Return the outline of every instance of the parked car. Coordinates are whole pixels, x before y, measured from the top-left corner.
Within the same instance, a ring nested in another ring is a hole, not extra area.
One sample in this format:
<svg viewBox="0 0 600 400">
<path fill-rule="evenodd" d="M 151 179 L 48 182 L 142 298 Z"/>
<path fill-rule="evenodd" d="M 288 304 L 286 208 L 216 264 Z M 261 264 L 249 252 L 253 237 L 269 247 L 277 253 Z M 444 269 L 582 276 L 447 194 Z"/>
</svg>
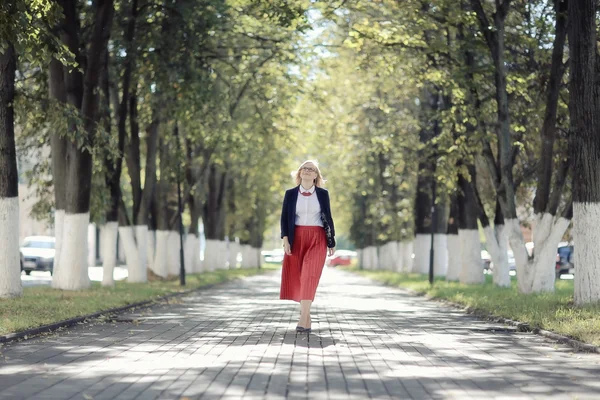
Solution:
<svg viewBox="0 0 600 400">
<path fill-rule="evenodd" d="M 345 266 L 351 264 L 352 258 L 357 258 L 357 252 L 348 250 L 336 250 L 333 256 L 327 257 L 326 261 L 326 265 L 333 267 L 340 265 Z"/>
<path fill-rule="evenodd" d="M 282 263 L 284 256 L 284 250 L 282 249 L 275 249 L 270 251 L 268 250 L 263 250 L 261 253 L 265 263 L 273 263 L 278 264 Z"/>
<path fill-rule="evenodd" d="M 20 249 L 22 256 L 22 270 L 24 270 L 27 275 L 31 275 L 31 271 L 48 271 L 53 275 L 53 268 L 55 253 L 55 238 L 48 236 L 31 236 L 25 238 Z"/>
<path fill-rule="evenodd" d="M 516 263 L 513 251 L 509 249 L 507 252 L 508 261 L 509 267 L 509 271 L 516 271 Z"/>
<path fill-rule="evenodd" d="M 485 250 L 481 250 L 481 257 L 483 265 L 484 270 L 493 271 L 494 264 L 491 259 L 491 255 Z M 507 259 L 509 267 L 509 271 L 516 271 L 516 264 L 513 251 L 509 249 L 507 252 Z"/>
<path fill-rule="evenodd" d="M 565 242 L 560 242 L 557 251 L 555 268 L 556 274 L 556 278 L 559 279 L 562 274 L 573 274 L 574 272 L 573 254 L 574 246 L 569 244 Z"/>
</svg>

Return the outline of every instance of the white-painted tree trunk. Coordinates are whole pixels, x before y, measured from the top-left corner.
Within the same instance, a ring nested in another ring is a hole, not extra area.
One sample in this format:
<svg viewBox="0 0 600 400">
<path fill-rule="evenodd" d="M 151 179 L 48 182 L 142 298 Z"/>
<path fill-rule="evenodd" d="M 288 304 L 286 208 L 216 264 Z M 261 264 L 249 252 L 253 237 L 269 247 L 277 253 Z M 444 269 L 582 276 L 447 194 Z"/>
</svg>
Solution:
<svg viewBox="0 0 600 400">
<path fill-rule="evenodd" d="M 516 267 L 518 289 L 523 293 L 531 293 L 533 276 L 533 272 L 529 266 L 529 255 L 525 246 L 524 240 L 518 219 L 506 219 L 505 222 L 509 243 L 514 255 Z M 536 234 L 534 228 L 534 244 L 536 241 Z M 536 226 L 540 227 L 537 223 L 533 222 Z"/>
<path fill-rule="evenodd" d="M 251 260 L 251 246 L 249 245 L 243 245 L 241 246 L 242 258 L 242 268 L 251 268 L 252 261 Z"/>
<path fill-rule="evenodd" d="M 500 287 L 510 287 L 511 283 L 510 276 L 510 266 L 508 258 L 508 238 L 505 225 L 499 224 L 494 226 L 494 233 L 500 252 L 499 263 L 500 267 L 496 268 L 494 263 L 493 274 L 493 282 Z"/>
<path fill-rule="evenodd" d="M 402 242 L 403 246 L 402 257 L 402 267 L 401 271 L 406 273 L 410 273 L 413 269 L 413 265 L 414 259 L 413 260 L 414 245 L 414 241 L 406 241 Z"/>
<path fill-rule="evenodd" d="M 195 273 L 201 273 L 202 271 L 202 262 L 200 256 L 201 244 L 201 240 L 199 236 L 192 235 L 193 237 L 193 241 L 194 245 L 193 250 L 193 257 L 194 269 Z"/>
<path fill-rule="evenodd" d="M 547 213 L 542 216 L 537 216 L 536 220 L 549 221 L 549 228 L 547 232 L 541 231 L 540 236 L 545 236 L 545 240 L 539 238 L 536 234 L 537 229 L 534 230 L 534 247 L 535 245 L 532 291 L 536 293 L 541 292 L 554 291 L 556 274 L 555 269 L 556 257 L 558 245 L 571 221 L 560 216 L 555 216 Z M 542 226 L 545 227 L 546 223 L 542 221 Z"/>
<path fill-rule="evenodd" d="M 64 228 L 64 224 L 65 210 L 56 210 L 55 213 L 55 255 L 53 267 L 53 274 L 57 273 L 60 268 L 60 259 L 62 252 L 63 234 Z"/>
<path fill-rule="evenodd" d="M 389 264 L 388 269 L 391 271 L 397 271 L 397 266 L 399 263 L 400 258 L 401 260 L 400 251 L 400 243 L 397 241 L 393 241 L 389 243 Z"/>
<path fill-rule="evenodd" d="M 184 254 L 186 273 L 193 274 L 199 272 L 197 267 L 199 259 L 199 253 L 196 253 L 197 245 L 199 248 L 199 239 L 196 235 L 188 233 L 185 239 L 184 248 Z"/>
<path fill-rule="evenodd" d="M 180 241 L 179 232 L 174 230 L 170 230 L 168 237 L 168 249 L 167 254 L 168 274 L 172 276 L 180 276 L 180 252 L 181 246 Z"/>
<path fill-rule="evenodd" d="M 88 271 L 87 237 L 89 220 L 89 213 L 82 213 L 80 214 L 65 214 L 64 219 L 62 240 L 63 240 L 60 259 L 61 267 L 53 273 L 52 287 L 56 289 L 69 290 L 80 290 L 90 288 L 90 281 Z"/>
<path fill-rule="evenodd" d="M 229 244 L 228 259 L 228 268 L 231 269 L 236 269 L 237 267 L 237 260 L 238 254 L 240 251 L 240 246 L 232 240 Z"/>
<path fill-rule="evenodd" d="M 571 221 L 561 217 L 556 217 L 548 213 L 538 214 L 534 218 L 534 227 L 533 231 L 534 249 L 533 257 L 529 257 L 527 251 L 517 219 L 507 220 L 507 226 L 509 230 L 509 240 L 515 256 L 519 290 L 524 293 L 553 292 L 555 285 L 555 265 L 557 246 Z"/>
<path fill-rule="evenodd" d="M 402 258 L 402 255 L 399 241 L 393 241 L 390 246 L 392 247 L 390 265 L 390 270 L 395 272 L 399 272 Z"/>
<path fill-rule="evenodd" d="M 22 292 L 20 263 L 19 222 L 19 197 L 11 197 L 9 198 L 0 198 L 0 298 L 7 298 L 21 296 Z"/>
<path fill-rule="evenodd" d="M 247 268 L 256 268 L 257 264 L 256 259 L 255 249 L 250 245 L 247 245 L 246 251 L 247 263 Z"/>
<path fill-rule="evenodd" d="M 596 203 L 580 203 L 576 202 L 573 206 L 573 227 L 575 276 L 574 281 L 574 300 L 577 305 L 582 305 L 600 302 L 600 204 Z"/>
<path fill-rule="evenodd" d="M 483 271 L 483 267 L 481 257 L 481 245 L 479 237 L 479 233 L 477 229 L 459 229 L 459 237 L 461 253 L 461 263 L 460 282 L 466 284 L 476 284 L 483 283 L 485 278 Z"/>
<path fill-rule="evenodd" d="M 460 275 L 462 267 L 461 242 L 458 234 L 449 234 L 447 237 L 448 259 L 448 266 L 446 274 L 446 281 L 457 281 L 460 279 Z"/>
<path fill-rule="evenodd" d="M 390 246 L 391 242 L 387 242 L 382 246 L 379 247 L 379 268 L 383 270 L 391 270 L 391 262 L 392 256 Z"/>
<path fill-rule="evenodd" d="M 370 270 L 371 268 L 370 261 L 371 263 L 370 252 L 370 247 L 365 247 L 362 251 L 362 260 L 363 268 L 366 270 Z"/>
<path fill-rule="evenodd" d="M 87 230 L 88 252 L 87 257 L 88 255 L 88 267 L 94 267 L 96 264 L 96 224 L 89 224 Z"/>
<path fill-rule="evenodd" d="M 387 242 L 386 244 L 378 246 L 377 247 L 377 259 L 378 257 L 377 269 L 381 270 L 385 270 L 387 265 L 388 258 L 387 249 Z"/>
<path fill-rule="evenodd" d="M 394 252 L 395 249 L 391 247 L 396 243 L 392 242 L 388 242 L 380 247 L 379 256 L 380 268 L 384 270 L 393 270 L 393 266 Z"/>
<path fill-rule="evenodd" d="M 498 224 L 493 229 L 490 225 L 483 228 L 485 239 L 486 237 L 487 250 L 490 255 L 493 266 L 493 278 L 494 284 L 500 287 L 510 287 L 510 267 L 508 263 L 508 240 L 505 225 Z M 482 263 L 481 258 L 479 263 Z"/>
<path fill-rule="evenodd" d="M 137 262 L 132 270 L 128 261 L 128 282 L 136 282 L 140 283 L 147 282 L 147 273 L 148 267 L 147 263 L 148 251 L 148 225 L 137 225 L 135 228 L 135 240 L 137 255 Z"/>
<path fill-rule="evenodd" d="M 228 269 L 229 255 L 228 247 L 228 243 L 225 241 L 220 241 L 220 257 L 219 264 L 221 269 Z M 255 253 L 253 253 L 253 257 L 255 258 Z M 256 264 L 256 261 L 253 262 Z"/>
<path fill-rule="evenodd" d="M 403 268 L 404 254 L 404 242 L 396 242 L 397 246 L 397 257 L 394 264 L 394 271 L 399 273 L 402 272 Z"/>
<path fill-rule="evenodd" d="M 366 265 L 366 269 L 373 270 L 379 270 L 378 249 L 376 246 L 370 246 L 365 249 Z"/>
<path fill-rule="evenodd" d="M 430 257 L 431 239 L 431 234 L 417 234 L 415 238 L 415 247 L 414 251 L 415 255 L 412 272 L 420 274 L 428 274 L 429 272 Z"/>
<path fill-rule="evenodd" d="M 139 257 L 135 240 L 134 228 L 129 226 L 122 226 L 118 228 L 120 240 L 125 254 L 125 262 L 127 266 L 128 272 L 128 280 L 132 273 L 132 270 L 136 269 L 139 264 Z"/>
<path fill-rule="evenodd" d="M 154 273 L 154 263 L 156 247 L 156 231 L 152 230 L 149 229 L 147 235 L 147 251 L 146 253 L 148 269 L 152 270 Z"/>
<path fill-rule="evenodd" d="M 216 242 L 216 252 L 214 256 L 215 258 L 215 269 L 226 269 L 227 255 L 227 243 L 224 241 L 220 240 Z M 254 257 L 254 254 L 252 254 L 252 257 Z"/>
<path fill-rule="evenodd" d="M 261 248 L 253 248 L 254 252 L 254 258 L 256 261 L 256 266 L 254 267 L 258 268 L 262 267 L 262 261 Z"/>
<path fill-rule="evenodd" d="M 434 235 L 434 276 L 445 276 L 447 272 L 448 266 L 448 247 L 447 234 L 438 233 Z"/>
<path fill-rule="evenodd" d="M 167 278 L 169 273 L 168 266 L 168 238 L 171 231 L 163 230 L 156 230 L 156 249 L 154 261 L 154 273 L 159 276 L 163 278 Z"/>
<path fill-rule="evenodd" d="M 101 241 L 100 245 L 101 249 L 101 255 L 103 263 L 103 271 L 102 286 L 110 287 L 114 286 L 114 269 L 116 265 L 117 257 L 117 246 L 118 222 L 109 222 L 101 228 Z"/>
<path fill-rule="evenodd" d="M 220 256 L 220 240 L 208 239 L 207 238 L 204 253 L 204 264 L 207 271 L 213 271 L 220 268 L 219 262 Z"/>
</svg>

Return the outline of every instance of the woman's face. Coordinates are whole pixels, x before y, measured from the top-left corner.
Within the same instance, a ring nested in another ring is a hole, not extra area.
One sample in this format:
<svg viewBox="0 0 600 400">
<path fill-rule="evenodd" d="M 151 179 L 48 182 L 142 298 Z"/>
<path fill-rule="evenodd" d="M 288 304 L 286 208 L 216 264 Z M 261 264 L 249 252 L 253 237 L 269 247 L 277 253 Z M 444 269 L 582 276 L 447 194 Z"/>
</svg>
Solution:
<svg viewBox="0 0 600 400">
<path fill-rule="evenodd" d="M 317 171 L 316 166 L 312 163 L 305 163 L 301 168 L 301 178 L 303 179 L 310 180 L 314 180 L 317 176 Z"/>
</svg>

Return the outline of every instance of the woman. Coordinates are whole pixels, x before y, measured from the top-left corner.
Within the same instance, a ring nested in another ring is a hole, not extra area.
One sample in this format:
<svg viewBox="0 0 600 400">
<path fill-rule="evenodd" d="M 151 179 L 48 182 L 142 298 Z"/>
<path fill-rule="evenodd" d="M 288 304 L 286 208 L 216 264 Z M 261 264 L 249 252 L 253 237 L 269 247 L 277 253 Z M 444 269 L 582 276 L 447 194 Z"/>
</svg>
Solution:
<svg viewBox="0 0 600 400">
<path fill-rule="evenodd" d="M 325 261 L 327 250 L 329 255 L 333 255 L 335 251 L 335 232 L 330 207 L 329 192 L 321 187 L 324 182 L 316 161 L 308 160 L 299 167 L 295 175 L 296 187 L 286 191 L 283 204 L 281 219 L 281 236 L 283 240 L 284 256 L 280 298 L 300 302 L 301 306 L 300 319 L 296 328 L 298 332 L 311 333 L 310 310 L 316 291 Z"/>
</svg>

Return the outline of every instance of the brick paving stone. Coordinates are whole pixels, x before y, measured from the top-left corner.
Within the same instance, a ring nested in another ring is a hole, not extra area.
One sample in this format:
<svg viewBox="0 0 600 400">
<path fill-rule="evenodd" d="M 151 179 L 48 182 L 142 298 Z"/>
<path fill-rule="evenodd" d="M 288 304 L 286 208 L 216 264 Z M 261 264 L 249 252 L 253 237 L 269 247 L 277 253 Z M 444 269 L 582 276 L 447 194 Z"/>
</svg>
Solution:
<svg viewBox="0 0 600 400">
<path fill-rule="evenodd" d="M 142 400 L 153 399 L 459 399 L 600 399 L 600 355 L 580 353 L 541 337 L 477 319 L 458 310 L 411 295 L 400 289 L 387 287 L 339 269 L 325 269 L 313 309 L 313 333 L 297 335 L 295 328 L 299 312 L 296 303 L 278 301 L 280 271 L 239 280 L 190 294 L 179 299 L 119 316 L 115 321 L 84 324 L 48 335 L 0 346 L 0 399 Z"/>
</svg>

